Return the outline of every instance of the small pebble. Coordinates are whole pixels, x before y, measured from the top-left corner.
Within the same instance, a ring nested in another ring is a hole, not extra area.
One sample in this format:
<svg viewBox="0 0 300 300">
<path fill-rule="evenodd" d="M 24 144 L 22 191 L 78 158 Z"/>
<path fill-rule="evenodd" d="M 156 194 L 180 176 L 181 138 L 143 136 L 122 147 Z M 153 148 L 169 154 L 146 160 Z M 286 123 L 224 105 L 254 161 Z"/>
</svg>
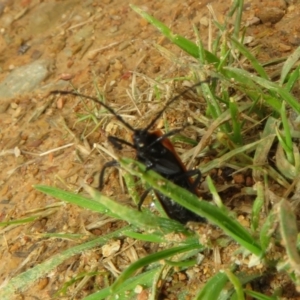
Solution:
<svg viewBox="0 0 300 300">
<path fill-rule="evenodd" d="M 278 22 L 282 19 L 285 14 L 285 11 L 282 9 L 278 7 L 269 5 L 264 5 L 266 6 L 261 7 L 256 10 L 256 17 L 258 17 L 264 24 L 269 23 L 274 24 Z"/>
<path fill-rule="evenodd" d="M 291 50 L 293 48 L 290 46 L 282 43 L 278 43 L 277 45 L 278 49 L 282 52 L 287 52 Z"/>
<path fill-rule="evenodd" d="M 121 51 L 125 49 L 131 45 L 132 44 L 128 41 L 124 41 L 126 42 L 123 42 L 119 45 L 118 50 Z"/>
<path fill-rule="evenodd" d="M 117 32 L 119 28 L 118 26 L 113 26 L 110 28 L 110 32 L 113 33 Z"/>
<path fill-rule="evenodd" d="M 209 25 L 209 22 L 207 17 L 205 16 L 200 19 L 200 24 L 206 27 Z"/>
<path fill-rule="evenodd" d="M 56 105 L 58 109 L 62 109 L 64 105 L 64 101 L 62 97 L 60 97 L 57 101 Z"/>
<path fill-rule="evenodd" d="M 292 35 L 288 37 L 289 42 L 293 45 L 295 46 L 299 46 L 300 44 L 300 34 L 298 35 Z"/>
<path fill-rule="evenodd" d="M 237 174 L 233 175 L 234 182 L 238 184 L 244 184 L 245 182 L 245 178 L 243 174 Z"/>
<path fill-rule="evenodd" d="M 43 277 L 45 278 L 40 279 L 38 282 L 37 288 L 40 290 L 42 290 L 47 286 L 49 282 L 49 278 L 47 277 Z"/>
<path fill-rule="evenodd" d="M 63 73 L 59 75 L 59 79 L 62 80 L 68 81 L 72 79 L 74 76 L 73 74 L 67 73 Z"/>
<path fill-rule="evenodd" d="M 144 27 L 148 25 L 149 24 L 147 20 L 143 19 L 142 18 L 139 22 L 142 27 Z"/>
</svg>

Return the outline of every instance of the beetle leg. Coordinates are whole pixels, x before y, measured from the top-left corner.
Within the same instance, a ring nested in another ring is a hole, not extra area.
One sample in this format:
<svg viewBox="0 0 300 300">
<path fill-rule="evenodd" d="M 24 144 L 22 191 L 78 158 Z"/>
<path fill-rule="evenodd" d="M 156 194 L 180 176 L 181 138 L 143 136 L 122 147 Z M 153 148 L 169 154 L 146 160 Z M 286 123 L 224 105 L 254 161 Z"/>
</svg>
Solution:
<svg viewBox="0 0 300 300">
<path fill-rule="evenodd" d="M 172 182 L 174 179 L 175 181 L 179 180 L 183 178 L 188 178 L 197 175 L 192 184 L 191 188 L 194 189 L 199 185 L 201 178 L 201 173 L 199 169 L 191 169 L 193 170 L 189 170 L 184 173 L 172 178 Z"/>
<path fill-rule="evenodd" d="M 176 180 L 184 178 L 191 177 L 197 175 L 196 180 L 195 178 L 195 182 L 198 182 L 199 184 L 201 177 L 201 173 L 199 169 L 191 169 L 193 170 L 189 170 L 181 174 L 177 174 L 179 175 L 173 178 Z"/>
<path fill-rule="evenodd" d="M 201 175 L 202 175 L 199 169 L 195 169 L 187 171 L 188 174 L 190 171 L 190 176 L 195 176 L 196 174 L 196 176 L 192 185 L 193 190 L 194 189 L 198 187 L 197 186 L 199 185 L 201 179 Z"/>
<path fill-rule="evenodd" d="M 118 138 L 114 136 L 108 136 L 108 139 L 109 141 L 116 149 L 121 150 L 123 149 L 122 144 L 124 144 L 131 147 L 135 149 L 135 146 L 132 144 L 122 139 Z"/>
<path fill-rule="evenodd" d="M 145 190 L 140 199 L 137 206 L 139 211 L 141 211 L 141 207 L 147 195 L 148 195 L 152 188 L 147 188 L 149 189 Z"/>
<path fill-rule="evenodd" d="M 183 128 L 179 128 L 181 129 L 176 129 L 172 130 L 167 133 L 164 134 L 160 136 L 154 141 L 149 145 L 148 144 L 147 148 L 151 148 L 154 145 L 171 136 L 174 135 L 183 130 Z"/>
</svg>

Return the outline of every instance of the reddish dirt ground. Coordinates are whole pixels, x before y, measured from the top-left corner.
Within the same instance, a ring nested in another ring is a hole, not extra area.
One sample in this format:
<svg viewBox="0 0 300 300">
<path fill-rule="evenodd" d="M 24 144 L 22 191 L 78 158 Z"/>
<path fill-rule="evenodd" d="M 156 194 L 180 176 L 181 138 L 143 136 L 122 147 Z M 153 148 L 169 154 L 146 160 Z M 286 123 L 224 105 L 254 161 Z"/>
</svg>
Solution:
<svg viewBox="0 0 300 300">
<path fill-rule="evenodd" d="M 92 225 L 99 220 L 99 215 L 59 201 L 38 192 L 33 188 L 34 183 L 54 186 L 73 192 L 81 191 L 83 181 L 97 186 L 96 178 L 103 163 L 110 159 L 105 153 L 90 152 L 95 142 L 108 147 L 107 136 L 121 132 L 126 140 L 130 134 L 120 130 L 120 124 L 110 117 L 103 119 L 99 129 L 92 131 L 94 125 L 90 119 L 80 122 L 80 116 L 89 115 L 79 98 L 48 96 L 50 90 L 71 88 L 69 81 L 84 94 L 97 95 L 97 88 L 104 94 L 107 102 L 117 110 L 122 109 L 126 118 L 130 115 L 135 116 L 126 120 L 138 127 L 148 123 L 160 106 L 138 102 L 134 105 L 127 92 L 131 92 L 133 79 L 142 99 L 152 100 L 147 94 L 154 78 L 159 80 L 181 76 L 190 70 L 183 64 L 186 55 L 174 46 L 153 27 L 130 9 L 128 1 L 121 0 L 85 1 L 73 0 L 53 1 L 24 0 L 20 1 L 8 0 L 0 2 L 0 84 L 15 70 L 38 61 L 45 67 L 45 74 L 35 86 L 27 87 L 25 78 L 12 81 L 0 96 L 0 221 L 4 222 L 36 215 L 41 217 L 37 220 L 20 226 L 14 225 L 1 229 L 0 264 L 0 285 L 10 278 L 77 243 L 73 241 L 46 239 L 41 236 L 46 232 L 91 234 L 86 228 L 94 228 L 93 234 L 101 235 L 121 227 L 123 223 L 107 219 L 99 227 Z M 247 27 L 246 35 L 249 40 L 248 46 L 253 49 L 260 61 L 266 62 L 288 56 L 300 43 L 300 31 L 299 18 L 300 4 L 282 1 L 245 1 L 243 23 Z M 208 22 L 210 14 L 206 4 L 210 4 L 218 21 L 223 23 L 231 1 L 157 1 L 134 0 L 130 1 L 166 24 L 175 32 L 195 41 L 193 23 L 199 28 L 204 44 L 208 43 Z M 37 299 L 49 299 L 67 278 L 52 275 L 28 289 L 21 299 L 31 299 L 35 294 Z M 105 189 L 106 194 L 127 202 L 128 198 L 119 187 L 118 174 L 113 171 Z M 84 270 L 83 258 L 75 257 L 54 272 L 66 274 L 69 266 L 79 260 Z M 162 46 L 178 57 L 176 61 L 160 51 L 156 45 Z M 211 264 L 207 258 L 203 264 L 206 269 L 204 281 L 211 275 Z M 230 263 L 230 252 L 221 254 L 224 264 Z M 180 124 L 181 119 L 172 114 L 169 124 Z M 98 253 L 93 252 L 88 259 L 97 261 Z M 85 291 L 73 298 L 80 299 L 89 292 Z M 282 284 L 287 280 L 284 276 L 275 280 Z M 22 82 L 21 89 L 14 89 L 14 85 Z M 269 71 L 276 76 L 276 69 Z M 141 113 L 139 117 L 136 106 Z M 132 152 L 124 154 L 133 156 Z M 94 106 L 89 102 L 90 109 Z"/>
</svg>

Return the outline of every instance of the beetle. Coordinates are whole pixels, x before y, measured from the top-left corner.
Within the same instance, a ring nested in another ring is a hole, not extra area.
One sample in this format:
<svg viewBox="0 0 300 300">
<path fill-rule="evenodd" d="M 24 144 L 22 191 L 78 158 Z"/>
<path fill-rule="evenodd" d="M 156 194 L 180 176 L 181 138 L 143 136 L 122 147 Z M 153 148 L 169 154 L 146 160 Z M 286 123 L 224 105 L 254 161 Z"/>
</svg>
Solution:
<svg viewBox="0 0 300 300">
<path fill-rule="evenodd" d="M 158 173 L 175 184 L 189 191 L 197 196 L 200 196 L 197 188 L 200 182 L 201 177 L 201 173 L 199 169 L 187 170 L 174 148 L 174 147 L 170 140 L 159 130 L 148 133 L 155 141 L 159 141 L 155 149 L 158 155 L 157 156 L 159 159 L 153 169 Z M 170 218 L 178 221 L 183 224 L 185 224 L 190 221 L 199 222 L 204 222 L 205 220 L 198 215 L 180 205 L 158 191 L 154 190 L 157 197 L 165 211 Z M 145 198 L 150 190 L 148 188 L 141 197 L 138 205 L 139 211 Z M 196 176 L 194 180 L 191 179 L 192 176 Z M 137 154 L 137 160 L 142 161 L 142 159 L 139 159 Z"/>
<path fill-rule="evenodd" d="M 150 130 L 161 116 L 168 106 L 190 90 L 209 80 L 198 82 L 198 83 L 188 88 L 171 99 L 167 103 L 164 107 L 145 128 L 135 129 L 128 123 L 109 106 L 105 103 L 99 102 L 96 98 L 71 91 L 54 91 L 51 93 L 71 94 L 89 99 L 102 105 L 133 133 L 133 143 L 114 136 L 109 136 L 108 140 L 117 150 L 122 150 L 124 144 L 136 150 L 136 160 L 146 165 L 146 171 L 151 169 L 172 182 L 198 196 L 199 194 L 197 187 L 200 183 L 201 173 L 199 169 L 187 170 L 185 166 L 176 152 L 171 142 L 168 138 L 183 129 L 176 129 L 164 134 L 159 130 Z M 167 215 L 171 218 L 176 220 L 185 225 L 188 221 L 203 222 L 206 220 L 180 205 L 158 191 L 154 190 Z M 101 171 L 99 188 L 101 189 L 104 185 L 104 175 L 107 168 L 119 166 L 115 159 L 104 164 Z M 151 188 L 143 193 L 138 204 L 138 208 L 140 211 L 143 202 Z M 190 177 L 196 176 L 195 181 Z"/>
</svg>

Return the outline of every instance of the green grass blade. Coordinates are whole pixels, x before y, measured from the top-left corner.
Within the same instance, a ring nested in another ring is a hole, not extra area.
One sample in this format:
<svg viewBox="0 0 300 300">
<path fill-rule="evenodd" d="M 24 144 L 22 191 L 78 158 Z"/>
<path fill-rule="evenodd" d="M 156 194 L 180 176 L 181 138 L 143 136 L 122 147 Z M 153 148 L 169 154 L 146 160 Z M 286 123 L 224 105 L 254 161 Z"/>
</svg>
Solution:
<svg viewBox="0 0 300 300">
<path fill-rule="evenodd" d="M 276 137 L 274 133 L 274 129 L 277 124 L 278 124 L 278 120 L 270 116 L 267 120 L 262 133 L 261 135 L 261 139 L 265 139 L 263 143 L 259 143 L 256 148 L 253 161 L 253 165 L 259 167 L 255 167 L 252 174 L 255 181 L 261 181 L 265 173 L 265 172 L 264 168 L 260 167 L 265 165 L 269 155 L 272 146 Z"/>
<path fill-rule="evenodd" d="M 118 218 L 124 220 L 138 228 L 149 229 L 147 230 L 154 229 L 159 229 L 166 232 L 181 231 L 186 231 L 184 227 L 180 224 L 172 220 L 158 217 L 153 214 L 149 214 L 143 211 L 139 211 L 123 205 L 116 202 L 106 197 L 102 194 L 96 190 L 86 185 L 85 188 L 89 193 L 92 197 L 94 199 L 98 202 L 98 201 L 105 205 L 107 210 L 109 210 L 114 214 L 118 216 Z"/>
<path fill-rule="evenodd" d="M 269 139 L 273 139 L 275 135 L 276 134 L 274 134 L 267 137 L 247 145 L 240 147 L 236 149 L 232 150 L 221 157 L 213 160 L 204 165 L 201 166 L 201 170 L 204 174 L 205 173 L 215 168 L 219 168 L 224 165 L 227 161 L 239 155 L 239 154 L 243 154 L 256 148 L 259 144 L 263 144 L 267 142 Z"/>
<path fill-rule="evenodd" d="M 221 114 L 222 113 L 219 102 L 215 96 L 215 94 L 211 89 L 211 88 L 210 84 L 206 83 L 204 83 L 201 85 L 201 89 L 206 102 L 208 107 L 208 114 L 212 116 L 214 118 L 212 119 L 217 119 Z"/>
<path fill-rule="evenodd" d="M 104 236 L 91 241 L 71 248 L 58 254 L 53 256 L 49 259 L 22 273 L 10 279 L 8 283 L 0 289 L 0 300 L 10 300 L 14 298 L 15 293 L 19 293 L 26 290 L 35 282 L 39 279 L 46 275 L 55 268 L 65 261 L 71 257 L 75 255 L 83 252 L 90 249 L 104 245 L 108 241 L 113 238 L 119 237 L 127 228 L 124 228 Z"/>
<path fill-rule="evenodd" d="M 0 222 L 0 227 L 4 227 L 12 225 L 19 225 L 32 222 L 38 218 L 39 218 L 38 216 L 35 216 L 26 218 L 21 219 L 13 220 L 8 221 Z"/>
<path fill-rule="evenodd" d="M 241 53 L 249 60 L 252 66 L 261 77 L 267 79 L 269 78 L 266 72 L 259 62 L 249 51 L 246 47 L 239 42 L 236 38 L 232 37 L 231 36 L 230 40 L 239 51 Z"/>
<path fill-rule="evenodd" d="M 124 284 L 124 283 L 130 276 L 141 268 L 147 266 L 160 260 L 169 258 L 180 253 L 191 251 L 191 250 L 196 249 L 202 250 L 203 248 L 200 244 L 196 243 L 191 243 L 193 244 L 175 247 L 152 254 L 149 255 L 131 264 L 118 278 L 114 283 L 111 288 L 113 292 L 117 292 L 119 288 L 121 288 Z"/>
<path fill-rule="evenodd" d="M 209 280 L 197 295 L 194 300 L 207 300 L 218 299 L 225 286 L 228 282 L 228 279 L 227 275 L 223 272 L 219 272 L 211 278 Z"/>
<path fill-rule="evenodd" d="M 140 195 L 137 190 L 137 184 L 134 178 L 129 174 L 127 173 L 123 175 L 124 181 L 125 181 L 128 192 L 128 193 L 135 204 L 135 205 L 139 205 L 138 204 L 140 200 Z"/>
<path fill-rule="evenodd" d="M 285 107 L 285 103 L 282 103 L 281 114 L 281 118 L 283 127 L 284 135 L 284 139 L 285 143 L 284 143 L 287 147 L 286 155 L 290 163 L 294 165 L 295 162 L 293 154 L 293 144 L 291 132 L 291 126 L 290 126 L 286 111 Z"/>
<path fill-rule="evenodd" d="M 97 202 L 92 199 L 76 194 L 69 192 L 53 187 L 45 186 L 41 185 L 37 185 L 33 187 L 39 191 L 51 196 L 76 205 L 83 208 L 89 209 L 96 212 L 108 215 L 108 216 L 115 217 L 115 219 L 118 215 L 114 214 L 107 210 L 106 206 L 101 203 L 102 202 Z"/>
<path fill-rule="evenodd" d="M 287 91 L 291 91 L 296 82 L 299 80 L 300 76 L 300 64 L 290 75 L 287 83 L 285 87 L 285 88 Z"/>
<path fill-rule="evenodd" d="M 282 99 L 284 99 L 288 105 L 289 104 L 299 115 L 300 111 L 300 105 L 297 99 L 292 96 L 287 90 L 281 87 L 277 84 L 273 82 L 257 76 L 250 73 L 244 70 L 238 69 L 239 68 L 226 67 L 226 71 L 227 70 L 231 72 L 231 74 L 235 74 L 234 79 L 241 83 L 241 79 L 244 78 L 244 82 L 246 77 L 249 82 L 253 81 L 259 85 L 263 87 L 269 91 L 274 92 L 280 95 Z M 276 104 L 274 98 L 273 100 L 274 103 L 268 103 L 273 106 L 271 107 L 276 107 L 279 112 L 281 108 L 281 102 L 279 107 L 277 102 Z"/>
<path fill-rule="evenodd" d="M 153 278 L 157 275 L 155 274 L 160 273 L 163 266 L 159 266 L 128 279 L 124 282 L 123 287 L 118 290 L 118 295 L 114 295 L 120 299 L 130 299 L 130 295 L 132 300 L 135 295 L 134 292 L 129 294 L 128 292 L 130 291 L 134 291 L 137 285 L 142 285 L 144 289 L 150 287 L 153 281 Z M 111 296 L 114 296 L 111 291 L 111 287 L 107 287 L 107 288 L 101 290 L 95 293 L 84 298 L 82 299 L 85 300 L 95 300 L 110 299 L 107 297 Z"/>
<path fill-rule="evenodd" d="M 207 185 L 212 196 L 215 204 L 226 213 L 227 209 L 222 202 L 222 201 L 212 180 L 210 176 L 208 175 L 206 178 Z"/>
<path fill-rule="evenodd" d="M 300 285 L 300 257 L 299 252 L 297 248 L 297 237 L 298 233 L 297 222 L 296 216 L 294 210 L 289 202 L 285 200 L 282 200 L 279 205 L 279 216 L 280 230 L 283 241 L 286 251 L 291 270 L 288 271 L 295 274 L 295 283 L 298 289 Z"/>
<path fill-rule="evenodd" d="M 260 247 L 246 229 L 240 225 L 237 221 L 232 219 L 220 209 L 205 201 L 199 201 L 199 199 L 188 191 L 168 181 L 151 170 L 145 172 L 145 166 L 130 159 L 126 158 L 120 159 L 120 164 L 125 170 L 134 175 L 141 178 L 154 188 L 186 208 L 204 217 L 214 224 L 218 226 L 227 234 L 257 256 L 263 255 Z"/>
<path fill-rule="evenodd" d="M 242 21 L 242 17 L 244 8 L 244 1 L 242 0 L 235 0 L 230 11 L 228 15 L 228 17 L 232 17 L 236 12 L 236 17 L 234 23 L 234 32 L 233 34 L 235 38 L 238 38 L 240 33 L 240 29 Z"/>
<path fill-rule="evenodd" d="M 287 77 L 290 73 L 296 62 L 299 60 L 300 56 L 300 47 L 298 47 L 288 58 L 285 62 L 282 69 L 280 78 L 279 83 L 281 86 L 284 83 Z"/>
<path fill-rule="evenodd" d="M 165 238 L 164 236 L 160 236 L 156 233 L 157 234 L 142 233 L 138 233 L 134 231 L 128 231 L 124 234 L 128 237 L 130 237 L 137 240 L 156 243 L 161 243 L 165 242 Z"/>
<path fill-rule="evenodd" d="M 268 248 L 270 244 L 272 235 L 276 229 L 277 214 L 275 210 L 273 209 L 268 215 L 264 223 L 261 228 L 259 233 L 260 237 L 260 244 L 263 250 L 266 251 Z"/>
<path fill-rule="evenodd" d="M 279 298 L 275 296 L 267 296 L 255 291 L 251 290 L 244 289 L 246 290 L 244 290 L 245 294 L 246 294 L 254 298 L 254 299 L 261 300 L 279 300 Z"/>
<path fill-rule="evenodd" d="M 191 41 L 179 35 L 175 34 L 173 34 L 169 28 L 164 24 L 134 5 L 130 5 L 131 8 L 145 19 L 151 24 L 154 26 L 165 36 L 173 43 L 179 47 L 184 51 L 190 55 L 196 58 L 200 57 L 199 56 L 199 50 L 197 45 Z M 219 63 L 219 59 L 213 54 L 207 50 L 203 50 L 205 51 L 205 55 L 207 59 L 207 63 Z"/>
<path fill-rule="evenodd" d="M 239 118 L 239 115 L 238 106 L 234 99 L 235 98 L 231 98 L 229 104 L 229 108 L 232 119 L 231 118 L 233 133 L 231 139 L 233 142 L 234 143 L 238 145 L 242 145 L 243 137 L 242 139 L 241 126 L 241 122 Z"/>
<path fill-rule="evenodd" d="M 228 278 L 232 284 L 235 290 L 236 299 L 239 300 L 245 300 L 245 299 L 241 282 L 240 281 L 237 276 L 236 276 L 229 270 L 225 270 L 225 272 Z"/>
<path fill-rule="evenodd" d="M 99 192 L 90 187 L 86 187 L 86 189 L 91 195 L 93 199 L 86 198 L 79 195 L 75 195 L 72 193 L 64 191 L 59 189 L 46 186 L 35 186 L 36 189 L 42 192 L 52 196 L 76 205 L 117 218 L 124 220 L 133 225 L 139 228 L 150 229 L 157 229 L 158 227 L 162 230 L 166 230 L 167 232 L 176 230 L 179 231 L 186 231 L 182 225 L 172 220 L 157 217 L 157 216 L 148 214 L 125 206 L 118 203 L 103 195 Z"/>
<path fill-rule="evenodd" d="M 256 183 L 255 188 L 257 191 L 257 196 L 254 202 L 252 208 L 251 221 L 251 228 L 253 231 L 254 232 L 258 229 L 260 218 L 261 211 L 265 202 L 264 200 L 265 200 L 264 196 L 265 194 L 263 185 L 260 181 Z"/>
<path fill-rule="evenodd" d="M 256 102 L 258 98 L 263 100 L 277 112 L 280 112 L 281 104 L 283 102 L 276 98 L 264 93 L 262 89 L 251 79 L 254 75 L 246 71 L 235 68 L 229 67 L 224 67 L 223 71 L 223 75 L 229 80 L 234 78 L 234 82 L 237 83 L 237 88 L 239 89 L 247 95 L 248 95 L 250 99 L 254 102 Z"/>
<path fill-rule="evenodd" d="M 198 48 L 198 57 L 197 57 L 200 63 L 200 64 L 204 65 L 206 61 L 205 50 L 204 46 L 200 37 L 200 35 L 197 27 L 194 23 L 193 25 L 193 29 L 196 37 L 196 44 Z"/>
<path fill-rule="evenodd" d="M 290 179 L 293 180 L 299 175 L 299 170 L 292 164 L 287 160 L 285 153 L 281 145 L 282 143 L 282 141 L 279 145 L 278 143 L 276 154 L 275 156 L 276 160 L 276 166 L 277 168 L 285 177 Z"/>
</svg>

